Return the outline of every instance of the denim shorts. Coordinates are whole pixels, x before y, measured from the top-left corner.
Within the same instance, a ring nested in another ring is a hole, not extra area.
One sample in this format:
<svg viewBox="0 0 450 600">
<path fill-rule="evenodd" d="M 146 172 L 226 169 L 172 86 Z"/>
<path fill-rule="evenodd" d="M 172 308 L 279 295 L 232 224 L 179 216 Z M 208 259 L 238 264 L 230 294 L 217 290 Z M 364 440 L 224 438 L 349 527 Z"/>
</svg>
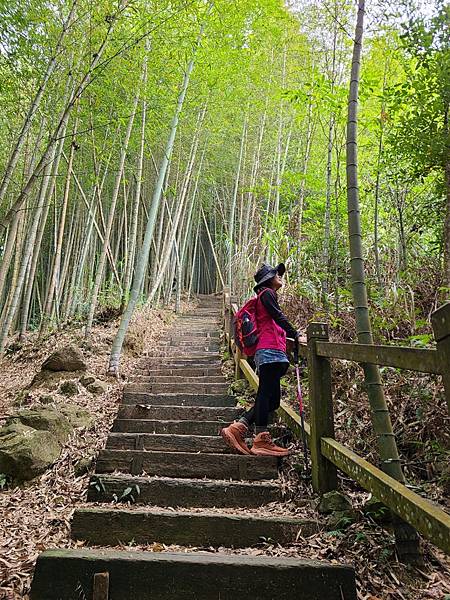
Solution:
<svg viewBox="0 0 450 600">
<path fill-rule="evenodd" d="M 270 349 L 260 349 L 256 351 L 254 359 L 257 371 L 259 371 L 259 367 L 264 364 L 271 363 L 289 363 L 286 353 L 280 350 Z"/>
</svg>

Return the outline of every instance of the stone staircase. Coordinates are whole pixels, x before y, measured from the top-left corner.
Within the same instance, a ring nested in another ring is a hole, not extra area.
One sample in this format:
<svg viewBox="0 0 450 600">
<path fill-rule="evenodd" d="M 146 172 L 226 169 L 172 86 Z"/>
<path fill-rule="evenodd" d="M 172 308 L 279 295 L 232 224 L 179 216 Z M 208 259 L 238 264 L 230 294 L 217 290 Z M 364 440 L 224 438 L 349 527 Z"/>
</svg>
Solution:
<svg viewBox="0 0 450 600">
<path fill-rule="evenodd" d="M 240 414 L 222 374 L 219 352 L 220 298 L 202 297 L 198 308 L 176 320 L 167 342 L 137 362 L 135 379 L 124 388 L 122 402 L 105 448 L 98 456 L 95 475 L 91 478 L 87 500 L 94 505 L 77 509 L 73 517 L 71 533 L 74 540 L 82 540 L 94 548 L 46 551 L 38 558 L 31 594 L 32 600 L 163 600 L 173 599 L 226 600 L 248 594 L 256 600 L 356 600 L 353 568 L 305 560 L 197 551 L 213 547 L 246 548 L 260 544 L 262 539 L 270 539 L 273 543 L 288 544 L 318 531 L 317 521 L 294 517 L 264 515 L 264 505 L 282 499 L 278 479 L 279 458 L 233 455 L 219 436 L 220 429 Z M 154 543 L 195 547 L 196 551 L 176 552 L 143 552 L 107 549 L 122 544 L 150 544 Z M 128 500 L 132 495 L 135 502 L 131 505 L 116 499 Z"/>
</svg>

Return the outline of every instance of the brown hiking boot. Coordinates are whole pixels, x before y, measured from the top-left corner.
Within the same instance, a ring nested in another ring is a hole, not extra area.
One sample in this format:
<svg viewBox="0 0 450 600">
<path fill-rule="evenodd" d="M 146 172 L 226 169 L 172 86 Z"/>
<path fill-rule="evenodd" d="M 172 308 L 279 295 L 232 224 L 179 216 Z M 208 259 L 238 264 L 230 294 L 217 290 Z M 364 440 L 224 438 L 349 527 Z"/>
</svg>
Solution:
<svg viewBox="0 0 450 600">
<path fill-rule="evenodd" d="M 250 451 L 245 442 L 245 436 L 248 430 L 244 423 L 238 421 L 231 424 L 231 425 L 221 430 L 221 435 L 227 445 L 241 454 L 250 454 Z"/>
<path fill-rule="evenodd" d="M 272 456 L 276 456 L 280 457 L 287 456 L 290 452 L 286 449 L 278 446 L 273 442 L 269 432 L 265 431 L 260 433 L 254 438 L 253 445 L 250 451 L 252 455 Z"/>
</svg>

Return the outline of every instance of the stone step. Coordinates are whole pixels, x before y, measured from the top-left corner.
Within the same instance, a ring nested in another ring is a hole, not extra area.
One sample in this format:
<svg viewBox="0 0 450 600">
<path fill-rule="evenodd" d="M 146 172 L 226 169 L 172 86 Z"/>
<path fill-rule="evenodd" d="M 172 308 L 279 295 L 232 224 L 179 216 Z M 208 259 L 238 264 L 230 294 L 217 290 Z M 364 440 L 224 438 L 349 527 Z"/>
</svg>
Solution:
<svg viewBox="0 0 450 600">
<path fill-rule="evenodd" d="M 217 331 L 221 325 L 222 319 L 219 315 L 209 314 L 207 313 L 203 315 L 187 315 L 179 319 L 177 323 L 177 330 L 189 329 L 190 328 L 197 330 L 213 330 Z"/>
<path fill-rule="evenodd" d="M 206 306 L 207 307 L 199 307 L 195 308 L 189 312 L 183 313 L 182 319 L 188 319 L 191 317 L 196 317 L 196 318 L 205 316 L 206 317 L 220 317 L 220 311 L 210 307 Z"/>
<path fill-rule="evenodd" d="M 201 367 L 203 366 L 191 367 L 182 365 L 171 367 L 167 367 L 161 364 L 158 368 L 133 368 L 139 374 L 150 376 L 160 375 L 163 376 L 192 376 L 196 377 L 203 376 L 207 377 L 212 376 L 222 376 L 223 378 L 222 372 L 220 367 Z"/>
<path fill-rule="evenodd" d="M 142 393 L 124 392 L 122 400 L 122 404 L 127 404 L 131 405 L 138 404 L 144 405 L 185 406 L 227 407 L 236 407 L 236 398 L 230 395 L 202 394 L 148 394 Z"/>
<path fill-rule="evenodd" d="M 178 341 L 189 342 L 187 341 L 197 342 L 200 340 L 205 340 L 209 342 L 216 342 L 220 340 L 220 335 L 218 331 L 203 332 L 199 331 L 179 330 L 177 329 L 176 333 L 172 334 L 168 339 L 169 342 L 174 342 Z"/>
<path fill-rule="evenodd" d="M 221 383 L 207 382 L 190 383 L 183 381 L 168 383 L 131 383 L 124 386 L 123 392 L 129 394 L 138 393 L 157 394 L 161 393 L 166 394 L 226 394 L 229 386 L 223 378 Z"/>
<path fill-rule="evenodd" d="M 224 375 L 206 376 L 190 376 L 185 374 L 179 375 L 174 374 L 162 375 L 158 373 L 157 375 L 141 375 L 132 383 L 149 384 L 153 383 L 156 384 L 178 384 L 182 383 L 187 384 L 195 384 L 201 387 L 203 384 L 217 384 L 221 383 L 226 385 Z"/>
<path fill-rule="evenodd" d="M 106 449 L 135 450 L 177 452 L 198 452 L 219 454 L 232 452 L 219 436 L 180 435 L 166 434 L 144 434 L 122 433 L 110 433 L 107 439 L 106 445 Z"/>
<path fill-rule="evenodd" d="M 184 351 L 177 348 L 170 348 L 166 349 L 162 348 L 155 348 L 155 349 L 143 354 L 144 357 L 153 358 L 160 358 L 161 360 L 164 358 L 175 360 L 178 362 L 181 360 L 189 360 L 193 362 L 202 360 L 219 361 L 220 357 L 219 353 L 215 350 L 210 352 L 202 351 L 201 353 L 193 352 L 188 350 Z"/>
<path fill-rule="evenodd" d="M 324 561 L 314 561 L 282 557 L 276 558 L 263 556 L 229 555 L 221 553 L 177 553 L 124 551 L 82 548 L 75 550 L 47 550 L 38 557 L 31 590 L 32 600 L 79 600 L 83 598 L 91 599 L 94 575 L 100 573 L 109 573 L 109 596 L 109 600 L 182 600 L 235 600 L 239 598 L 251 598 L 258 600 L 357 600 L 354 569 L 349 566 L 332 564 Z"/>
<path fill-rule="evenodd" d="M 205 346 L 213 348 L 217 350 L 221 347 L 218 339 L 214 340 L 210 338 L 198 338 L 200 337 L 192 338 L 176 338 L 167 340 L 167 342 L 158 346 L 161 347 L 175 347 L 190 348 L 188 349 L 195 348 Z"/>
<path fill-rule="evenodd" d="M 278 478 L 278 457 L 231 454 L 216 454 L 177 452 L 159 452 L 131 450 L 101 450 L 98 456 L 96 466 L 96 473 L 111 473 L 115 471 L 137 475 L 142 474 L 145 470 L 145 474 L 167 477 L 227 479 L 240 480 L 257 480 Z"/>
<path fill-rule="evenodd" d="M 201 354 L 205 354 L 213 356 L 220 357 L 220 344 L 210 344 L 203 342 L 183 345 L 179 344 L 162 344 L 152 350 L 156 355 L 166 356 L 179 355 L 184 357 L 187 356 L 195 356 Z"/>
<path fill-rule="evenodd" d="M 165 352 L 170 351 L 177 350 L 183 353 L 190 353 L 195 354 L 204 352 L 211 353 L 215 352 L 218 353 L 221 346 L 217 343 L 206 342 L 202 340 L 198 342 L 185 343 L 185 344 L 178 341 L 173 343 L 161 344 L 158 346 L 157 351 L 163 351 Z"/>
<path fill-rule="evenodd" d="M 193 321 L 186 321 L 182 323 L 174 330 L 167 333 L 167 337 L 165 336 L 163 340 L 171 339 L 176 340 L 184 337 L 194 339 L 204 336 L 208 336 L 208 339 L 213 342 L 220 340 L 222 323 L 217 320 L 211 321 L 205 321 L 202 317 L 201 320 L 195 322 Z"/>
<path fill-rule="evenodd" d="M 248 514 L 228 514 L 182 511 L 170 511 L 163 509 L 115 508 L 89 508 L 76 508 L 72 518 L 71 531 L 71 539 L 86 541 L 89 545 L 113 546 L 122 543 L 150 544 L 154 542 L 183 545 L 244 548 L 255 545 L 270 538 L 271 543 L 287 544 L 295 542 L 299 536 L 308 537 L 318 532 L 318 523 L 314 520 L 289 517 L 256 516 Z"/>
<path fill-rule="evenodd" d="M 149 357 L 140 359 L 136 364 L 136 366 L 142 368 L 154 368 L 159 366 L 171 368 L 186 367 L 198 367 L 221 368 L 222 362 L 215 356 L 203 356 L 183 357 L 175 358 L 177 357 L 163 359 L 159 357 Z"/>
<path fill-rule="evenodd" d="M 222 325 L 223 321 L 219 316 L 203 315 L 192 316 L 181 319 L 176 328 L 173 333 L 178 334 L 178 332 L 187 331 L 185 332 L 194 331 L 205 331 L 217 333 L 220 333 L 220 329 Z"/>
<path fill-rule="evenodd" d="M 255 481 L 250 482 L 187 479 L 163 477 L 154 478 L 123 475 L 103 475 L 99 474 L 91 477 L 88 490 L 87 500 L 91 502 L 112 502 L 116 498 L 120 498 L 126 489 L 138 485 L 140 493 L 134 495 L 136 504 L 145 504 L 163 507 L 201 507 L 205 508 L 220 507 L 243 507 L 252 508 L 261 506 L 281 499 L 281 493 L 279 485 L 271 483 Z"/>
<path fill-rule="evenodd" d="M 198 358 L 204 359 L 209 358 L 219 362 L 220 356 L 216 350 L 208 352 L 204 352 L 202 348 L 202 354 L 198 355 L 188 350 L 185 351 L 174 347 L 173 348 L 165 349 L 159 348 L 144 355 L 145 357 L 158 359 L 162 362 L 166 362 L 172 360 L 179 362 L 180 359 L 189 359 L 194 361 Z"/>
<path fill-rule="evenodd" d="M 221 421 L 231 422 L 244 412 L 241 408 L 227 407 L 195 406 L 179 406 L 151 405 L 138 404 L 134 405 L 120 405 L 118 412 L 118 419 L 139 419 L 168 420 Z"/>
<path fill-rule="evenodd" d="M 173 332 L 168 332 L 167 337 L 163 337 L 163 341 L 171 340 L 175 341 L 176 340 L 184 339 L 201 340 L 205 339 L 212 343 L 219 343 L 221 336 L 220 332 L 221 324 L 217 323 L 213 323 L 203 326 L 199 323 L 185 323 L 183 326 L 179 327 Z"/>
<path fill-rule="evenodd" d="M 229 422 L 205 421 L 171 420 L 137 419 L 116 419 L 113 424 L 112 431 L 115 432 L 140 433 L 150 433 L 182 435 L 206 435 L 208 436 L 219 435 L 221 429 L 229 424 Z"/>
</svg>

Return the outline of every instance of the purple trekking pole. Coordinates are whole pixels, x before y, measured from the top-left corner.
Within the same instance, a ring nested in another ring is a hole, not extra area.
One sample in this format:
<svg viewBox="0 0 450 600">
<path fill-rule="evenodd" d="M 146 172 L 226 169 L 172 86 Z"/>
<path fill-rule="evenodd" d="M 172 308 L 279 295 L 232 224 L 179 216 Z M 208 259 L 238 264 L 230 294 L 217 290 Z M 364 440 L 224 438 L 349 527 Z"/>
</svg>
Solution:
<svg viewBox="0 0 450 600">
<path fill-rule="evenodd" d="M 296 375 L 297 385 L 297 398 L 301 423 L 302 437 L 304 454 L 305 464 L 305 469 L 308 470 L 308 452 L 306 435 L 304 415 L 304 406 L 300 378 L 299 355 L 299 342 L 297 337 L 294 343 L 294 363 Z"/>
</svg>

